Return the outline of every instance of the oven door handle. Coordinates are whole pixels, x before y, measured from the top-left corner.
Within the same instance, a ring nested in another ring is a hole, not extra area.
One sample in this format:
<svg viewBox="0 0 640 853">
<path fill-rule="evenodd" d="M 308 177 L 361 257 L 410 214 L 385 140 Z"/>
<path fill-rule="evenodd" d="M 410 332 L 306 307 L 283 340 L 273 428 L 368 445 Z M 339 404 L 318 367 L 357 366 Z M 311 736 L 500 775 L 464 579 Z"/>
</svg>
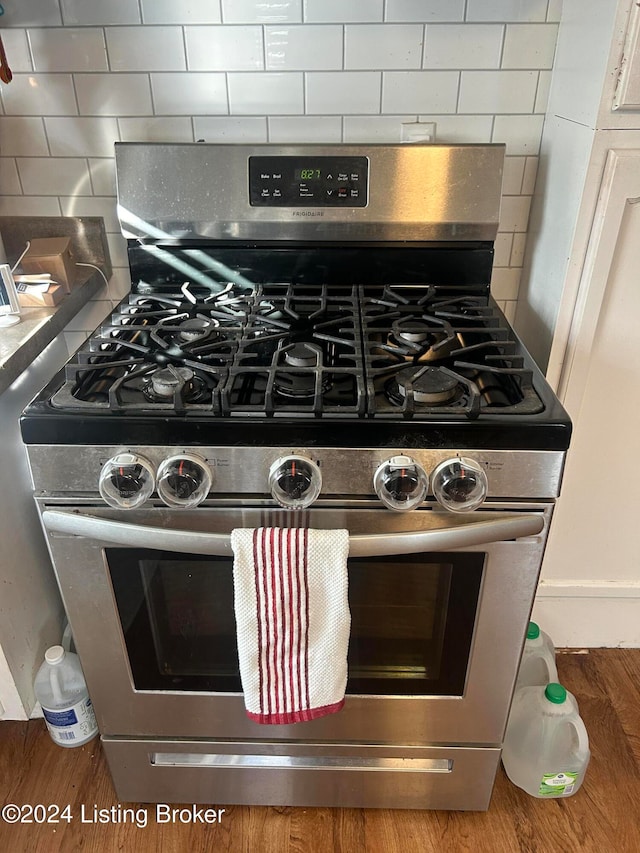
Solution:
<svg viewBox="0 0 640 853">
<path fill-rule="evenodd" d="M 471 520 L 451 527 L 398 533 L 355 535 L 349 536 L 349 556 L 354 557 L 385 556 L 400 554 L 445 551 L 538 535 L 544 529 L 544 518 L 540 515 L 531 513 L 494 515 L 490 520 Z M 224 556 L 232 553 L 229 535 L 160 528 L 111 520 L 83 514 L 46 509 L 41 516 L 47 531 L 86 537 L 117 545 L 187 553 Z M 469 513 L 470 520 L 479 518 Z"/>
</svg>

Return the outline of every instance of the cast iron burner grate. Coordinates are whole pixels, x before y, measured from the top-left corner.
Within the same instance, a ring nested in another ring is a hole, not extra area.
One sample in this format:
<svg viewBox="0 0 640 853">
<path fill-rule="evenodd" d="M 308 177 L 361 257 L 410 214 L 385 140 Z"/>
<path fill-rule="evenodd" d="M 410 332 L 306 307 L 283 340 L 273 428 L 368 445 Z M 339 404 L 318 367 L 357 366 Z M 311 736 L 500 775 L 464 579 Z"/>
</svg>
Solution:
<svg viewBox="0 0 640 853">
<path fill-rule="evenodd" d="M 488 296 L 455 295 L 455 288 L 432 286 L 419 288 L 389 285 L 380 294 L 365 298 L 362 307 L 369 410 L 373 417 L 417 417 L 429 415 L 463 415 L 472 419 L 489 412 L 534 414 L 544 408 L 533 387 L 531 371 L 524 367 L 524 360 L 499 311 L 490 304 Z"/>
<path fill-rule="evenodd" d="M 259 287 L 227 382 L 222 392 L 223 411 L 231 416 L 254 415 L 301 417 L 308 416 L 318 417 L 330 415 L 337 417 L 362 416 L 366 408 L 362 348 L 358 319 L 359 292 L 355 287 L 335 288 L 274 283 Z"/>
<path fill-rule="evenodd" d="M 453 286 L 402 285 L 370 288 L 362 286 L 320 285 L 286 281 L 255 285 L 253 290 L 222 282 L 216 292 L 187 283 L 173 289 L 141 287 L 102 325 L 65 368 L 66 382 L 52 397 L 53 407 L 126 413 L 207 413 L 222 417 L 357 418 L 410 418 L 454 416 L 473 419 L 482 414 L 535 414 L 543 409 L 520 349 L 501 313 L 483 296 L 470 295 Z"/>
</svg>

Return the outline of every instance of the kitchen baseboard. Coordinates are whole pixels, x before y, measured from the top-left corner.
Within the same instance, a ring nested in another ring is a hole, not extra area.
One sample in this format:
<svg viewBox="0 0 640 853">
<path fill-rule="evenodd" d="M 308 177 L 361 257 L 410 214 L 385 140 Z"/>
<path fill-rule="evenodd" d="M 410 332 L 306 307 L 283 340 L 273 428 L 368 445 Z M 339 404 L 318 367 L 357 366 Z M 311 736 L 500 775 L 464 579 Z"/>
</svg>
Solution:
<svg viewBox="0 0 640 853">
<path fill-rule="evenodd" d="M 543 580 L 539 586 L 532 616 L 552 638 L 557 647 L 640 647 L 640 581 L 613 581 L 600 579 L 596 580 Z"/>
</svg>

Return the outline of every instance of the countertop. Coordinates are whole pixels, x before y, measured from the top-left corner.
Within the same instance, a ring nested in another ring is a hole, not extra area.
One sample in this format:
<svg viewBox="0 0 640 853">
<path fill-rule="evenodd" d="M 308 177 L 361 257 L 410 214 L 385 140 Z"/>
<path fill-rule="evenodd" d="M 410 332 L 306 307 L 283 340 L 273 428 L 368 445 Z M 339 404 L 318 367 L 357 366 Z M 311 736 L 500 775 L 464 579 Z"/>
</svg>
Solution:
<svg viewBox="0 0 640 853">
<path fill-rule="evenodd" d="M 4 392 L 28 367 L 46 347 L 93 297 L 104 283 L 102 276 L 97 272 L 89 272 L 85 281 L 81 279 L 63 301 L 54 307 L 21 307 L 21 322 L 12 326 L 0 328 L 0 393 Z"/>
</svg>

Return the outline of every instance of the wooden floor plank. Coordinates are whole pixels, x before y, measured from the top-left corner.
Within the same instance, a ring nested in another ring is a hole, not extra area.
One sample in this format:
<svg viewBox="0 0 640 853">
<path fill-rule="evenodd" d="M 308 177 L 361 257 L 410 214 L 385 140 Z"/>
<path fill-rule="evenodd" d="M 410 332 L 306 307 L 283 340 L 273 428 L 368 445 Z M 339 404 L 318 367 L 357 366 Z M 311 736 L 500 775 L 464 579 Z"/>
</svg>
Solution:
<svg viewBox="0 0 640 853">
<path fill-rule="evenodd" d="M 577 698 L 590 737 L 592 760 L 584 785 L 574 798 L 547 801 L 532 798 L 511 784 L 500 768 L 490 808 L 486 813 L 337 809 L 228 807 L 219 826 L 155 822 L 155 806 L 117 802 L 99 740 L 75 749 L 63 749 L 52 743 L 41 721 L 0 723 L 0 804 L 70 805 L 71 823 L 18 825 L 0 821 L 0 850 L 15 853 L 117 853 L 132 851 L 170 853 L 221 851 L 248 853 L 379 853 L 407 853 L 445 850 L 452 853 L 538 853 L 583 851 L 587 853 L 638 853 L 640 849 L 640 650 L 607 649 L 581 654 L 558 654 L 559 678 Z M 130 823 L 81 823 L 81 811 L 90 820 L 94 809 L 131 809 L 147 822 L 145 827 Z"/>
</svg>

